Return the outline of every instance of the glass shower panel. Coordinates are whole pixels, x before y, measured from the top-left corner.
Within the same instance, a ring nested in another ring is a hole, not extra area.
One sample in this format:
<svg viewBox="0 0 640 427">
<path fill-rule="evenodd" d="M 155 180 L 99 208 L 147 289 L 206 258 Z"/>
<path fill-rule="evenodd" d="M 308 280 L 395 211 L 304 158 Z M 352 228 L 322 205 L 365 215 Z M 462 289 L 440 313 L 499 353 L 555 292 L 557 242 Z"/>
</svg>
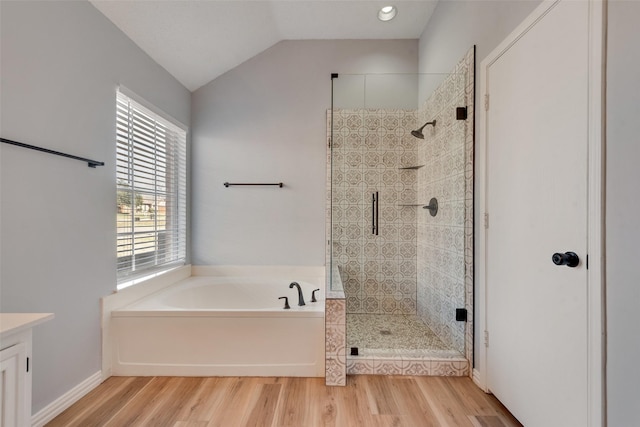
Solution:
<svg viewBox="0 0 640 427">
<path fill-rule="evenodd" d="M 417 97 L 418 89 L 418 76 L 415 74 L 369 74 L 364 77 L 364 99 L 360 107 L 365 109 L 390 110 L 398 109 L 414 111 L 418 105 Z"/>
<path fill-rule="evenodd" d="M 332 242 L 333 260 L 340 268 L 342 282 L 347 302 L 347 311 L 354 310 L 361 295 L 363 244 L 364 234 L 369 230 L 366 219 L 369 211 L 365 209 L 365 201 L 363 167 L 363 157 L 364 137 L 363 132 L 364 120 L 362 107 L 365 97 L 365 78 L 361 75 L 341 75 L 334 81 L 333 112 L 333 138 L 331 146 L 332 163 Z"/>
<path fill-rule="evenodd" d="M 463 354 L 465 349 L 465 323 L 455 321 L 456 309 L 466 308 L 465 281 L 465 217 L 466 203 L 472 203 L 472 195 L 466 191 L 472 187 L 472 168 L 466 169 L 466 160 L 472 149 L 467 143 L 467 132 L 472 129 L 468 122 L 457 115 L 457 108 L 469 105 L 467 97 L 474 95 L 466 93 L 466 73 L 453 73 L 449 75 L 421 79 L 421 86 L 430 92 L 418 110 L 418 121 L 420 125 L 435 120 L 435 126 L 427 125 L 423 131 L 425 137 L 418 149 L 418 163 L 423 166 L 418 171 L 417 195 L 419 204 L 427 205 L 432 198 L 437 198 L 439 212 L 433 217 L 428 209 L 419 209 L 417 225 L 417 266 L 418 276 L 417 298 L 418 304 L 417 313 L 421 320 L 430 327 L 445 344 Z"/>
</svg>

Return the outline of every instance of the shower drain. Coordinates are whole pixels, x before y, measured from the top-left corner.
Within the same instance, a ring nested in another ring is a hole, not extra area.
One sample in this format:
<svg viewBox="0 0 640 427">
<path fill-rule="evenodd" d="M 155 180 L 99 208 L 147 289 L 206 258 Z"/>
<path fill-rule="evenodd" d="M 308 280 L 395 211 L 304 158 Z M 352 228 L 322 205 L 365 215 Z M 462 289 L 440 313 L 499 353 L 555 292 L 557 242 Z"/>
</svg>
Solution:
<svg viewBox="0 0 640 427">
<path fill-rule="evenodd" d="M 383 335 L 390 335 L 393 333 L 389 330 L 380 330 L 380 334 Z"/>
</svg>

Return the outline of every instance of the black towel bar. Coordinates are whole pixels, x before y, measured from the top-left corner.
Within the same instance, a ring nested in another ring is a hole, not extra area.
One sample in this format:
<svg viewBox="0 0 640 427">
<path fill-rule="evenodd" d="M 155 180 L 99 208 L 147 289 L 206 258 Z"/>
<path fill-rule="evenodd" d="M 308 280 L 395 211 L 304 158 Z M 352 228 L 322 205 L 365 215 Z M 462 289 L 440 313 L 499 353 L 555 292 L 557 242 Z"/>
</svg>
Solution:
<svg viewBox="0 0 640 427">
<path fill-rule="evenodd" d="M 224 185 L 225 187 L 234 186 L 277 186 L 281 188 L 283 187 L 283 183 L 282 182 L 278 183 L 233 183 L 225 182 Z"/>
<path fill-rule="evenodd" d="M 1 142 L 21 147 L 43 152 L 60 156 L 82 161 L 87 162 L 88 166 L 94 168 L 97 166 L 104 166 L 104 162 L 97 161 L 68 154 L 52 150 L 31 145 L 7 139 L 3 138 L 0 138 Z"/>
</svg>

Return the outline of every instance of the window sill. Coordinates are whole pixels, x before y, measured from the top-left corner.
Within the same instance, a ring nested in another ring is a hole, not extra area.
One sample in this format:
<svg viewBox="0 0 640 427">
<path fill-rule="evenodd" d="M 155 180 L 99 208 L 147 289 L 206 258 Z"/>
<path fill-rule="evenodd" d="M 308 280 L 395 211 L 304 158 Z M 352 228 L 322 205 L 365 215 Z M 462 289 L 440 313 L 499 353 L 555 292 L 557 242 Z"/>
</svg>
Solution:
<svg viewBox="0 0 640 427">
<path fill-rule="evenodd" d="M 184 266 L 184 264 L 179 265 L 174 265 L 161 270 L 158 270 L 143 276 L 137 277 L 131 280 L 121 282 L 117 284 L 117 291 L 120 291 L 124 289 L 141 283 L 151 279 L 155 278 L 164 274 L 175 270 Z"/>
</svg>

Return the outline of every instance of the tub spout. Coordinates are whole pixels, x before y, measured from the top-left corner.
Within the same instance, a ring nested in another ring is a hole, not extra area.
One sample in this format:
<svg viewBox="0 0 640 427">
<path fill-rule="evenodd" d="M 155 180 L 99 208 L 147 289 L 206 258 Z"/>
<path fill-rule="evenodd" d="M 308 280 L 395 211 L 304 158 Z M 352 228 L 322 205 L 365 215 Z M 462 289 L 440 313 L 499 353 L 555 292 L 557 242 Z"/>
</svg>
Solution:
<svg viewBox="0 0 640 427">
<path fill-rule="evenodd" d="M 302 306 L 306 305 L 304 300 L 302 291 L 300 285 L 296 282 L 292 282 L 289 286 L 289 288 L 293 288 L 295 286 L 297 289 L 299 301 L 297 305 Z"/>
</svg>

